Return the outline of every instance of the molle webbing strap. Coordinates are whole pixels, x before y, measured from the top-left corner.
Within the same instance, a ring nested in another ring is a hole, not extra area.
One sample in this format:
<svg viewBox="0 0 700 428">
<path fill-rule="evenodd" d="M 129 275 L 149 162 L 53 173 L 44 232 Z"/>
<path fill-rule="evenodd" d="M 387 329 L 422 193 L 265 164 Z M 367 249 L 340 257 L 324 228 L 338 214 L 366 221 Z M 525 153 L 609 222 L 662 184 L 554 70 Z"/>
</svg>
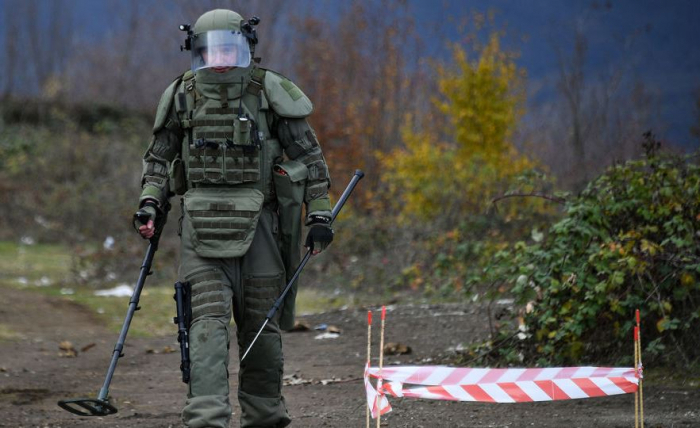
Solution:
<svg viewBox="0 0 700 428">
<path fill-rule="evenodd" d="M 230 182 L 238 182 L 238 183 L 242 182 L 257 181 L 259 177 L 259 172 L 255 172 L 227 171 L 225 179 Z"/>
<path fill-rule="evenodd" d="M 194 169 L 202 169 L 206 167 L 206 168 L 215 169 L 219 169 L 223 166 L 220 160 L 211 160 L 206 162 L 195 160 L 193 160 L 189 162 L 189 168 Z"/>
<path fill-rule="evenodd" d="M 324 160 L 323 155 L 319 153 L 317 154 L 316 154 L 303 158 L 303 162 L 307 165 L 308 165 L 314 162 Z"/>
<path fill-rule="evenodd" d="M 231 203 L 210 203 L 209 206 L 209 210 L 220 211 L 228 211 L 235 210 L 235 204 Z"/>
<path fill-rule="evenodd" d="M 227 169 L 233 167 L 234 167 L 238 164 L 242 164 L 242 169 L 253 169 L 257 170 L 259 165 L 259 159 L 257 156 L 253 157 L 243 157 L 242 158 L 240 154 L 239 157 L 225 156 Z"/>
<path fill-rule="evenodd" d="M 221 107 L 222 108 L 228 108 L 228 91 L 226 85 L 220 85 L 219 88 Z"/>
<path fill-rule="evenodd" d="M 285 152 L 286 152 L 290 159 L 294 159 L 295 160 L 305 153 L 306 153 L 306 150 L 302 145 L 298 144 L 290 144 L 289 146 L 285 148 Z"/>
<path fill-rule="evenodd" d="M 167 175 L 168 170 L 165 166 L 158 163 L 152 162 L 151 162 L 147 164 L 146 168 L 145 175 L 150 175 L 154 174 L 158 175 L 163 176 Z"/>
<path fill-rule="evenodd" d="M 208 115 L 212 115 L 217 114 L 215 115 L 237 114 L 241 114 L 245 112 L 243 111 L 237 107 L 222 108 L 218 108 L 208 107 L 210 108 L 205 108 L 205 114 Z"/>
<path fill-rule="evenodd" d="M 233 128 L 233 120 L 213 119 L 196 119 L 191 122 L 193 127 L 202 126 L 225 126 Z"/>
<path fill-rule="evenodd" d="M 318 146 L 319 144 L 313 132 L 309 129 L 305 131 L 305 134 L 308 139 L 311 143 L 313 147 Z"/>
<path fill-rule="evenodd" d="M 258 288 L 271 287 L 278 287 L 280 284 L 280 277 L 274 277 L 272 278 L 248 278 L 247 281 L 250 286 Z M 248 289 L 245 291 L 249 291 Z"/>
<path fill-rule="evenodd" d="M 248 230 L 248 225 L 233 221 L 221 221 L 219 220 L 214 222 L 205 220 L 194 220 L 193 223 L 194 228 L 198 230 L 201 229 L 215 229 L 238 230 Z"/>
<path fill-rule="evenodd" d="M 226 132 L 211 131 L 207 132 L 197 132 L 194 139 L 224 139 L 229 138 L 230 140 L 233 136 L 233 132 Z"/>
<path fill-rule="evenodd" d="M 240 146 L 235 146 L 231 147 L 228 147 L 226 153 L 226 158 L 233 159 L 238 159 L 244 157 L 250 158 L 250 161 L 257 160 L 259 157 L 259 153 L 260 152 L 256 151 L 252 154 L 247 152 Z"/>
<path fill-rule="evenodd" d="M 194 285 L 204 282 L 211 281 L 216 281 L 221 282 L 222 276 L 220 272 L 216 271 L 204 272 L 206 273 L 199 274 L 193 277 L 189 280 L 192 290 L 193 295 L 206 291 L 200 291 L 205 287 L 200 287 L 195 291 Z"/>
<path fill-rule="evenodd" d="M 232 147 L 234 148 L 226 148 L 226 159 L 236 162 L 243 158 L 248 158 L 247 162 L 257 168 L 257 164 L 259 157 L 258 152 L 255 152 L 252 156 L 244 151 L 242 148 Z M 213 149 L 199 148 L 189 147 L 190 155 L 194 157 L 208 156 L 219 155 L 218 149 Z M 246 163 L 246 159 L 242 160 Z"/>
<path fill-rule="evenodd" d="M 192 217 L 205 218 L 233 217 L 242 218 L 254 218 L 257 213 L 250 211 L 240 211 L 236 210 L 228 211 L 210 211 L 194 210 L 189 212 Z"/>
<path fill-rule="evenodd" d="M 225 232 L 221 233 L 197 233 L 197 238 L 202 241 L 207 240 L 226 240 L 243 241 L 247 238 L 247 234 L 244 232 Z"/>
<path fill-rule="evenodd" d="M 154 184 L 158 186 L 160 188 L 165 182 L 165 177 L 148 176 L 144 176 L 144 183 L 147 184 Z"/>
<path fill-rule="evenodd" d="M 202 172 L 204 171 L 194 171 L 190 170 L 189 177 L 191 181 L 208 179 L 209 180 L 213 180 L 215 181 L 220 179 L 222 175 L 220 171 L 216 171 L 212 172 L 208 171 Z"/>
<path fill-rule="evenodd" d="M 192 290 L 192 296 L 193 298 L 199 295 L 204 293 L 221 291 L 222 287 L 221 280 L 218 275 L 214 278 L 208 279 L 211 281 L 219 281 L 219 282 L 203 285 Z"/>
<path fill-rule="evenodd" d="M 211 149 L 201 148 L 197 148 L 189 147 L 190 156 L 196 157 L 207 156 L 212 156 L 212 153 L 213 154 Z"/>
<path fill-rule="evenodd" d="M 216 294 L 207 296 L 206 296 L 199 298 L 195 298 L 195 296 L 193 296 L 193 301 L 196 300 L 196 305 L 199 306 L 211 303 L 220 303 L 224 302 L 224 297 L 221 292 Z"/>
<path fill-rule="evenodd" d="M 202 307 L 192 308 L 192 315 L 193 319 L 197 319 L 205 315 L 213 314 L 220 315 L 226 315 L 227 312 L 226 307 L 223 303 Z"/>
</svg>

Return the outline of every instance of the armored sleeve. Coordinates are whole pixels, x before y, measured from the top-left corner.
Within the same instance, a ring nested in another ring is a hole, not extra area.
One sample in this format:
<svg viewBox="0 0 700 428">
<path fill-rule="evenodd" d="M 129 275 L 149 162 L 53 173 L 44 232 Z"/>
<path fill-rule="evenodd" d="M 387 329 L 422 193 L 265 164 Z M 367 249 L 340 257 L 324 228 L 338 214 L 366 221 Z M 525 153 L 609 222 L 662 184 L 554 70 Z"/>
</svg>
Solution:
<svg viewBox="0 0 700 428">
<path fill-rule="evenodd" d="M 177 115 L 171 105 L 164 116 L 157 118 L 152 140 L 143 157 L 142 190 L 139 202 L 141 203 L 146 199 L 155 199 L 162 205 L 166 203 L 169 196 L 169 165 L 180 153 L 183 135 Z"/>
<path fill-rule="evenodd" d="M 331 208 L 328 193 L 331 183 L 328 167 L 315 133 L 305 118 L 290 118 L 277 116 L 276 121 L 277 135 L 286 155 L 291 159 L 304 163 L 309 170 L 305 193 L 305 198 L 307 217 L 313 215 L 320 215 L 331 218 Z"/>
</svg>

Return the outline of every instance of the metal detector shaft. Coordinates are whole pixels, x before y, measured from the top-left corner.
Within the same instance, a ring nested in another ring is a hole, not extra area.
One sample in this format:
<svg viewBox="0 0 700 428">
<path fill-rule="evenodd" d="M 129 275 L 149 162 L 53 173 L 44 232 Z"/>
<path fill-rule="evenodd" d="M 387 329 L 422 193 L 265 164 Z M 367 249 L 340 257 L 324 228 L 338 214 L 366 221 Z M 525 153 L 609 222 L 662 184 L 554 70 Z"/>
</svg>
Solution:
<svg viewBox="0 0 700 428">
<path fill-rule="evenodd" d="M 298 278 L 301 272 L 312 255 L 312 250 L 308 249 L 295 271 L 293 276 L 288 282 L 284 289 L 267 314 L 263 324 L 243 355 L 240 361 L 243 361 L 267 324 L 273 317 L 282 304 L 284 299 L 294 283 Z M 340 211 L 359 181 L 364 177 L 364 173 L 360 170 L 356 170 L 351 180 L 332 210 L 330 223 L 332 224 Z"/>
<path fill-rule="evenodd" d="M 108 395 L 108 390 L 119 358 L 123 356 L 122 352 L 127 334 L 135 312 L 141 308 L 138 305 L 141 293 L 144 286 L 146 277 L 150 274 L 150 270 L 156 249 L 158 244 L 150 243 L 147 249 L 146 255 L 142 264 L 138 280 L 129 302 L 129 306 L 127 312 L 117 343 L 115 346 L 105 380 L 97 398 L 99 400 L 105 400 Z"/>
</svg>

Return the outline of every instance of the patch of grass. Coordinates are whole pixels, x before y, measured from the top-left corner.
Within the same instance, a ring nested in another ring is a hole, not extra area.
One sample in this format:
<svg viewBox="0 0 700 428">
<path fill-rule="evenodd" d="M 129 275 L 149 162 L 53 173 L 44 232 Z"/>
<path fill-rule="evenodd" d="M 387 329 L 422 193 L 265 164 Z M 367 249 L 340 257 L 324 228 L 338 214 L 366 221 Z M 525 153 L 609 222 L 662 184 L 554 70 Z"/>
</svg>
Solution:
<svg viewBox="0 0 700 428">
<path fill-rule="evenodd" d="M 652 386 L 660 386 L 672 388 L 697 388 L 700 384 L 700 364 L 697 362 L 687 370 L 680 370 L 668 367 L 644 367 L 644 379 L 645 385 Z"/>
<path fill-rule="evenodd" d="M 47 278 L 52 284 L 64 280 L 69 275 L 72 262 L 72 256 L 69 250 L 64 246 L 51 244 L 42 244 L 26 245 L 13 242 L 4 241 L 0 243 L 0 278 L 19 285 L 39 284 L 44 277 L 44 285 Z"/>
<path fill-rule="evenodd" d="M 142 292 L 139 305 L 143 308 L 135 313 L 129 332 L 129 337 L 149 337 L 163 335 L 176 335 L 177 329 L 172 320 L 176 313 L 175 303 L 173 298 L 174 290 L 172 286 L 151 286 L 147 285 Z M 101 318 L 105 320 L 109 329 L 115 332 L 119 332 L 127 311 L 129 299 L 128 297 L 106 297 L 94 296 L 94 294 L 77 291 L 70 299 L 99 313 Z M 339 308 L 346 305 L 347 301 L 341 296 L 328 296 L 313 290 L 307 289 L 301 291 L 297 297 L 297 314 L 304 314 L 316 313 Z"/>
<path fill-rule="evenodd" d="M 171 334 L 175 336 L 177 329 L 172 320 L 175 315 L 175 303 L 173 297 L 174 291 L 171 286 L 151 285 L 147 283 L 140 296 L 139 305 L 140 309 L 135 312 L 129 331 L 129 337 L 151 337 Z M 130 297 L 114 297 L 94 296 L 94 290 L 77 289 L 74 294 L 67 297 L 73 301 L 87 307 L 92 311 L 97 313 L 100 318 L 104 320 L 109 330 L 118 333 L 121 328 L 128 309 Z"/>
<path fill-rule="evenodd" d="M 302 287 L 298 290 L 296 302 L 296 312 L 297 316 L 301 315 L 317 313 L 340 308 L 347 306 L 355 306 L 357 303 L 353 295 L 337 294 L 329 294 L 318 289 L 306 288 Z"/>
<path fill-rule="evenodd" d="M 10 329 L 10 327 L 4 324 L 0 324 L 0 342 L 12 340 L 21 338 L 23 336 L 18 333 Z"/>
<path fill-rule="evenodd" d="M 66 280 L 69 276 L 73 257 L 69 249 L 60 245 L 47 245 L 41 244 L 27 245 L 4 241 L 0 243 L 0 288 L 13 287 L 71 300 L 86 307 L 101 319 L 109 330 L 116 333 L 120 332 L 129 304 L 129 297 L 109 297 L 95 296 L 93 288 L 66 286 Z M 177 329 L 172 320 L 175 314 L 174 290 L 171 283 L 151 283 L 147 281 L 146 285 L 141 295 L 139 305 L 142 309 L 135 312 L 129 331 L 129 337 L 149 337 L 176 334 Z M 312 288 L 302 286 L 297 297 L 297 314 L 311 314 L 357 304 L 354 297 L 343 294 L 331 294 Z M 0 325 L 0 340 L 17 338 L 9 329 Z"/>
</svg>

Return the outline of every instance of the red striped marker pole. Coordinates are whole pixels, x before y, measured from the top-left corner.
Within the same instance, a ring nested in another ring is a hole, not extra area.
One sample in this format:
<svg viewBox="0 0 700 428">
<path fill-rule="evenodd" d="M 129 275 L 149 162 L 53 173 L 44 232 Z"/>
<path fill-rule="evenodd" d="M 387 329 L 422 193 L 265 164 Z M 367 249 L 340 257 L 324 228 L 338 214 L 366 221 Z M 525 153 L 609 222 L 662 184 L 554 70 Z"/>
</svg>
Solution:
<svg viewBox="0 0 700 428">
<path fill-rule="evenodd" d="M 372 313 L 371 309 L 368 313 L 368 317 L 367 326 L 368 326 L 367 333 L 367 368 L 369 368 L 371 364 L 371 335 Z M 366 428 L 370 428 L 370 407 L 368 404 L 366 411 Z"/>
<path fill-rule="evenodd" d="M 381 318 L 380 341 L 379 371 L 379 377 L 377 383 L 377 406 L 380 410 L 377 417 L 376 428 L 380 428 L 381 420 L 381 410 L 382 384 L 383 355 L 384 339 L 385 325 L 386 307 L 382 305 Z"/>
<path fill-rule="evenodd" d="M 640 311 L 638 308 L 635 313 L 636 323 L 636 340 L 637 360 L 635 368 L 637 370 L 639 378 L 639 414 L 640 424 L 641 428 L 644 428 L 643 394 L 643 368 L 642 357 L 641 334 L 640 315 Z"/>
<path fill-rule="evenodd" d="M 639 333 L 638 326 L 635 326 L 633 330 L 634 330 L 634 361 L 635 375 L 638 379 L 639 375 L 638 370 L 638 345 Z M 639 428 L 639 391 L 637 390 L 634 397 L 635 401 L 635 428 Z"/>
</svg>

